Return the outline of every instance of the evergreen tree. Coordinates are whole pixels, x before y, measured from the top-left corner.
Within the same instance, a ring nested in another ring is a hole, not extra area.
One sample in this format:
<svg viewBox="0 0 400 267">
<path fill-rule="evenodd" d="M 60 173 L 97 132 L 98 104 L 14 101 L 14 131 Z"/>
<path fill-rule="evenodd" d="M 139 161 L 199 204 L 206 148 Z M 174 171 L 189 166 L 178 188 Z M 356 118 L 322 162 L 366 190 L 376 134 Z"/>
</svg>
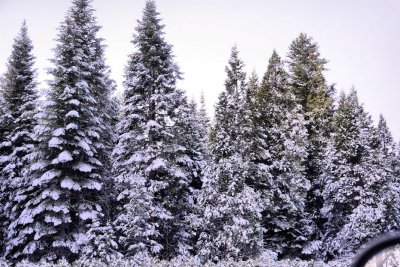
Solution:
<svg viewBox="0 0 400 267">
<path fill-rule="evenodd" d="M 245 104 L 247 105 L 247 109 L 252 111 L 256 108 L 257 94 L 258 94 L 260 85 L 259 84 L 258 77 L 255 71 L 253 71 L 250 76 L 247 83 L 247 88 L 246 93 Z"/>
<path fill-rule="evenodd" d="M 109 95 L 111 82 L 107 76 L 107 69 L 104 65 L 101 39 L 96 36 L 99 29 L 89 0 L 74 0 L 72 5 L 59 29 L 54 59 L 51 60 L 54 66 L 50 71 L 52 78 L 43 113 L 39 116 L 40 124 L 37 128 L 37 135 L 40 142 L 35 149 L 34 160 L 29 176 L 29 186 L 18 197 L 19 202 L 17 206 L 19 216 L 13 221 L 8 230 L 7 257 L 14 259 L 26 258 L 35 261 L 41 259 L 56 260 L 64 257 L 69 260 L 76 259 L 88 237 L 89 226 L 102 218 L 103 213 L 100 203 L 101 193 L 107 161 L 104 156 L 107 148 L 106 137 L 109 133 L 107 127 L 108 123 L 103 114 L 109 104 L 104 102 Z"/>
<path fill-rule="evenodd" d="M 216 260 L 231 258 L 238 260 L 256 256 L 260 252 L 262 245 L 261 208 L 260 194 L 246 184 L 246 178 L 249 174 L 249 162 L 246 157 L 249 146 L 246 135 L 250 130 L 245 122 L 248 114 L 245 108 L 245 103 L 247 91 L 246 82 L 246 75 L 243 70 L 244 66 L 238 55 L 238 50 L 234 46 L 226 69 L 227 77 L 225 84 L 225 89 L 220 95 L 215 114 L 215 124 L 211 133 L 211 141 L 212 161 L 205 174 L 203 188 L 199 200 L 199 205 L 203 207 L 202 224 L 202 229 L 198 243 L 199 253 L 203 260 L 211 259 Z"/>
<path fill-rule="evenodd" d="M 79 260 L 85 262 L 87 261 L 89 266 L 90 262 L 94 260 L 99 259 L 106 264 L 110 264 L 114 260 L 122 258 L 122 255 L 119 251 L 119 247 L 116 241 L 115 235 L 116 231 L 114 226 L 107 220 L 105 223 L 101 221 L 97 221 L 92 223 L 87 235 L 87 241 L 85 241 L 83 247 L 82 245 L 81 254 Z"/>
<path fill-rule="evenodd" d="M 225 70 L 227 74 L 227 78 L 225 82 L 225 90 L 220 95 L 215 110 L 215 124 L 211 130 L 210 137 L 210 141 L 211 145 L 210 149 L 215 162 L 222 158 L 227 158 L 235 153 L 237 149 L 235 142 L 237 138 L 240 127 L 240 123 L 234 114 L 238 113 L 239 108 L 243 103 L 246 90 L 246 74 L 243 69 L 245 64 L 240 60 L 238 51 L 236 47 L 232 47 L 231 56 L 229 60 L 228 65 Z"/>
<path fill-rule="evenodd" d="M 200 107 L 198 113 L 197 111 L 198 122 L 199 120 L 200 134 L 202 139 L 201 142 L 203 145 L 202 149 L 203 153 L 207 161 L 210 158 L 208 144 L 209 146 L 209 135 L 211 126 L 211 122 L 206 110 L 204 94 L 202 91 L 200 98 Z"/>
<path fill-rule="evenodd" d="M 377 132 L 373 127 L 371 119 L 360 104 L 354 88 L 348 95 L 341 94 L 337 110 L 334 116 L 334 127 L 335 131 L 331 164 L 328 169 L 325 188 L 323 194 L 325 201 L 323 211 L 328 220 L 325 225 L 324 252 L 325 257 L 329 258 L 356 252 L 360 246 L 373 237 L 385 231 L 398 228 L 397 209 L 392 207 L 393 199 L 398 199 L 397 186 L 391 170 L 391 162 L 386 159 L 394 157 L 389 156 L 390 135 L 384 123 L 381 119 Z"/>
<path fill-rule="evenodd" d="M 257 97 L 257 108 L 255 120 L 255 147 L 253 155 L 253 161 L 256 167 L 255 182 L 257 188 L 262 194 L 265 203 L 263 211 L 264 243 L 265 247 L 277 252 L 283 257 L 291 257 L 298 256 L 307 244 L 309 236 L 311 232 L 309 219 L 305 212 L 306 195 L 309 188 L 309 183 L 304 174 L 304 163 L 307 157 L 306 147 L 307 135 L 301 106 L 297 101 L 296 95 L 288 87 L 288 75 L 278 54 L 274 51 L 269 61 L 268 69 L 263 78 Z"/>
<path fill-rule="evenodd" d="M 116 181 L 120 190 L 119 199 L 123 206 L 115 222 L 119 236 L 119 242 L 125 254 L 143 257 L 154 255 L 169 259 L 179 254 L 185 254 L 192 249 L 190 245 L 192 239 L 190 226 L 187 222 L 191 216 L 192 202 L 191 184 L 198 170 L 196 156 L 187 140 L 192 140 L 187 101 L 182 92 L 176 90 L 176 80 L 181 77 L 177 65 L 173 62 L 172 48 L 165 40 L 162 24 L 154 1 L 147 1 L 142 18 L 138 23 L 133 41 L 137 51 L 131 54 L 125 73 L 125 89 L 121 119 L 118 129 L 119 133 L 118 142 L 113 153 L 115 159 L 114 168 Z"/>
<path fill-rule="evenodd" d="M 317 43 L 313 42 L 312 38 L 302 32 L 291 44 L 289 48 L 289 70 L 290 76 L 289 81 L 291 89 L 295 94 L 298 102 L 302 107 L 304 117 L 306 121 L 307 133 L 308 138 L 307 145 L 307 151 L 308 157 L 305 163 L 306 178 L 310 181 L 311 187 L 308 192 L 306 204 L 306 211 L 311 217 L 313 225 L 313 233 L 309 238 L 311 242 L 307 252 L 311 254 L 312 243 L 320 239 L 322 226 L 325 220 L 320 213 L 323 203 L 321 192 L 323 187 L 322 178 L 324 175 L 324 156 L 330 141 L 332 130 L 333 98 L 334 91 L 333 86 L 328 87 L 323 74 L 327 60 L 320 57 Z"/>
<path fill-rule="evenodd" d="M 255 161 L 257 150 L 260 144 L 257 141 L 256 134 L 257 126 L 256 119 L 259 115 L 257 107 L 257 95 L 260 87 L 257 74 L 253 71 L 248 79 L 246 91 L 244 96 L 243 111 L 243 119 L 242 126 L 245 130 L 243 133 L 243 140 L 247 145 L 243 155 L 249 164 L 249 172 L 246 178 L 246 184 L 251 187 L 255 190 L 262 191 L 259 182 L 259 177 L 257 176 L 258 168 L 257 164 Z"/>
<path fill-rule="evenodd" d="M 181 137 L 182 138 L 181 142 L 186 144 L 187 154 L 194 164 L 192 166 L 193 170 L 191 188 L 196 191 L 196 196 L 202 185 L 201 179 L 203 175 L 203 170 L 207 163 L 206 159 L 207 149 L 207 133 L 208 129 L 203 127 L 206 125 L 202 119 L 202 118 L 206 119 L 206 112 L 202 115 L 199 114 L 203 108 L 200 108 L 200 112 L 197 111 L 197 105 L 194 100 L 187 104 L 186 98 L 183 98 L 182 108 L 184 109 L 183 115 L 184 117 L 182 125 L 182 129 L 183 129 Z"/>
<path fill-rule="evenodd" d="M 377 162 L 389 169 L 393 170 L 393 165 L 395 161 L 396 155 L 396 144 L 394 141 L 391 133 L 385 119 L 382 114 L 380 114 L 377 127 L 376 126 L 374 137 L 374 146 L 373 146 L 380 158 L 377 158 Z"/>
<path fill-rule="evenodd" d="M 209 129 L 211 126 L 210 118 L 209 117 L 206 108 L 205 101 L 204 92 L 202 92 L 200 98 L 200 107 L 198 113 L 199 120 L 203 129 L 202 135 L 204 136 L 208 136 Z"/>
<path fill-rule="evenodd" d="M 3 255 L 4 251 L 4 243 L 6 230 L 8 222 L 5 208 L 8 204 L 10 192 L 8 184 L 8 175 L 2 172 L 3 168 L 7 165 L 8 161 L 8 156 L 11 152 L 11 142 L 7 138 L 9 135 L 12 123 L 12 117 L 10 113 L 6 107 L 6 104 L 3 98 L 3 93 L 1 90 L 0 95 L 0 172 L 0 193 L 1 191 L 0 200 L 0 255 Z M 0 88 L 3 88 L 2 84 L 0 79 Z"/>
<path fill-rule="evenodd" d="M 12 52 L 7 65 L 7 70 L 4 76 L 2 83 L 1 123 L 2 127 L 1 158 L 1 167 L 0 202 L 2 206 L 1 219 L 2 228 L 6 229 L 16 218 L 16 214 L 14 206 L 17 201 L 16 196 L 23 190 L 27 183 L 26 176 L 34 143 L 33 136 L 33 129 L 36 123 L 34 116 L 37 104 L 36 79 L 36 71 L 34 67 L 35 58 L 32 53 L 33 46 L 28 34 L 26 23 L 23 22 L 20 32 L 14 40 Z M 3 239 L 7 239 L 5 235 Z"/>
</svg>

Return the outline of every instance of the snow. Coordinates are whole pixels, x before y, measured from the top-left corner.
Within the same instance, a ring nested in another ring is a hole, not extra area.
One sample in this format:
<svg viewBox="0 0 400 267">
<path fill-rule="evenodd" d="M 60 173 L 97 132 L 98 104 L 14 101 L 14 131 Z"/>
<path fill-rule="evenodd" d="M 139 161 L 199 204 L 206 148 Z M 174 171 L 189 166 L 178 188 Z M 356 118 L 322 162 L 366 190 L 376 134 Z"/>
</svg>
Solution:
<svg viewBox="0 0 400 267">
<path fill-rule="evenodd" d="M 84 211 L 79 213 L 79 217 L 83 220 L 85 220 L 92 219 L 92 220 L 96 218 L 98 213 L 95 211 Z"/>
<path fill-rule="evenodd" d="M 60 136 L 61 136 L 65 134 L 65 132 L 64 128 L 59 128 L 53 131 L 53 136 L 57 136 L 55 137 Z"/>
<path fill-rule="evenodd" d="M 143 161 L 143 157 L 142 157 L 141 153 L 135 153 L 123 164 L 130 164 Z"/>
<path fill-rule="evenodd" d="M 101 190 L 102 186 L 100 183 L 92 180 L 86 180 L 88 181 L 84 181 L 82 185 L 82 188 L 92 189 Z"/>
<path fill-rule="evenodd" d="M 72 105 L 79 106 L 80 105 L 80 101 L 76 99 L 73 99 L 66 102 Z"/>
<path fill-rule="evenodd" d="M 171 120 L 172 119 L 168 116 L 164 117 L 164 119 L 166 126 L 171 127 L 175 125 L 175 121 Z"/>
<path fill-rule="evenodd" d="M 31 170 L 34 171 L 43 169 L 43 168 L 48 165 L 44 162 L 35 162 L 35 163 L 31 165 Z"/>
<path fill-rule="evenodd" d="M 1 164 L 6 162 L 10 161 L 11 157 L 7 156 L 0 156 L 0 162 Z"/>
<path fill-rule="evenodd" d="M 77 129 L 78 129 L 78 125 L 74 123 L 69 123 L 65 128 L 66 130 Z"/>
<path fill-rule="evenodd" d="M 14 142 L 24 136 L 28 136 L 31 134 L 27 131 L 20 131 L 16 133 L 11 137 L 11 141 Z"/>
<path fill-rule="evenodd" d="M 70 152 L 68 151 L 64 151 L 60 153 L 57 157 L 57 158 L 52 161 L 52 164 L 63 163 L 68 162 L 73 160 L 73 158 Z"/>
<path fill-rule="evenodd" d="M 52 223 L 54 227 L 55 226 L 62 224 L 64 222 L 59 218 L 57 217 L 52 215 L 46 214 L 45 217 L 44 221 L 50 223 Z"/>
<path fill-rule="evenodd" d="M 52 137 L 49 141 L 48 143 L 49 147 L 57 147 L 63 143 L 63 140 L 57 137 Z"/>
<path fill-rule="evenodd" d="M 71 178 L 67 177 L 68 178 L 64 178 L 61 182 L 61 184 L 60 184 L 62 188 L 70 189 L 71 191 L 71 189 L 79 191 L 81 190 L 81 186 L 77 183 L 72 180 Z"/>
<path fill-rule="evenodd" d="M 75 66 L 73 66 L 69 68 L 68 71 L 71 72 L 77 72 L 78 70 L 79 69 Z"/>
<path fill-rule="evenodd" d="M 74 164 L 73 169 L 78 170 L 82 172 L 89 173 L 93 170 L 93 166 L 89 164 L 85 163 L 79 163 L 75 165 Z"/>
<path fill-rule="evenodd" d="M 78 118 L 79 116 L 79 115 L 78 111 L 74 110 L 69 111 L 65 116 L 68 117 L 66 118 L 71 117 Z"/>
<path fill-rule="evenodd" d="M 59 213 L 60 212 L 65 213 L 63 214 L 68 214 L 70 211 L 67 205 L 65 204 L 56 204 L 54 205 L 50 205 L 46 206 L 46 210 L 47 210 Z"/>
<path fill-rule="evenodd" d="M 217 263 L 214 263 L 210 261 L 205 264 L 201 261 L 199 257 L 179 256 L 169 261 L 165 260 L 160 261 L 157 257 L 152 258 L 145 254 L 137 253 L 139 255 L 121 257 L 121 255 L 109 255 L 113 253 L 107 250 L 106 255 L 111 257 L 107 259 L 107 264 L 104 263 L 104 259 L 101 258 L 81 259 L 71 263 L 64 259 L 54 263 L 42 261 L 38 262 L 30 262 L 25 260 L 16 264 L 16 267 L 41 267 L 45 266 L 50 267 L 61 266 L 65 267 L 86 266 L 90 267 L 111 266 L 146 266 L 159 267 L 182 266 L 200 267 L 205 266 L 211 267 L 226 266 L 244 266 L 253 267 L 257 266 L 280 267 L 302 266 L 337 267 L 351 266 L 353 258 L 343 258 L 325 263 L 321 261 L 293 259 L 286 259 L 278 260 L 277 253 L 267 250 L 264 251 L 258 256 L 253 259 L 243 260 L 226 259 Z M 85 244 L 88 240 L 88 234 L 75 234 L 74 238 L 78 244 Z M 30 243 L 26 249 L 26 252 L 30 254 L 36 250 L 36 243 Z M 0 258 L 0 266 L 13 266 L 3 258 Z M 397 260 L 395 263 L 391 262 L 388 266 L 399 266 Z M 161 248 L 155 249 L 151 252 L 157 253 Z M 112 244 L 115 242 L 112 240 L 107 240 Z M 400 257 L 396 254 L 396 260 Z M 394 258 L 388 257 L 389 260 Z M 61 243 L 56 244 L 61 246 Z"/>
<path fill-rule="evenodd" d="M 88 135 L 92 137 L 99 138 L 100 137 L 98 133 L 92 130 L 89 130 L 88 133 Z"/>
<path fill-rule="evenodd" d="M 166 161 L 162 158 L 158 158 L 154 159 L 150 165 L 146 168 L 146 172 L 151 172 L 151 171 L 166 167 Z"/>
<path fill-rule="evenodd" d="M 54 200 L 58 200 L 60 196 L 60 191 L 56 190 L 45 189 L 47 190 L 43 191 L 41 195 L 42 199 L 44 199 L 48 197 L 49 197 Z"/>
<path fill-rule="evenodd" d="M 49 181 L 56 177 L 58 177 L 61 173 L 61 171 L 57 170 L 50 170 L 48 171 L 47 171 L 38 179 L 33 180 L 32 185 L 35 186 L 36 186 Z"/>
<path fill-rule="evenodd" d="M 147 125 L 147 128 L 161 128 L 161 125 L 157 122 L 153 120 L 149 120 L 146 125 Z"/>
<path fill-rule="evenodd" d="M 86 151 L 91 151 L 90 147 L 86 141 L 82 140 L 80 140 L 78 144 L 80 144 L 78 145 Z"/>
<path fill-rule="evenodd" d="M 183 179 L 187 177 L 183 171 L 179 169 L 177 169 L 173 171 L 173 176 Z"/>
<path fill-rule="evenodd" d="M 81 81 L 80 81 L 75 84 L 77 86 L 75 87 L 82 88 L 88 88 L 89 86 L 87 82 L 83 80 Z"/>
</svg>

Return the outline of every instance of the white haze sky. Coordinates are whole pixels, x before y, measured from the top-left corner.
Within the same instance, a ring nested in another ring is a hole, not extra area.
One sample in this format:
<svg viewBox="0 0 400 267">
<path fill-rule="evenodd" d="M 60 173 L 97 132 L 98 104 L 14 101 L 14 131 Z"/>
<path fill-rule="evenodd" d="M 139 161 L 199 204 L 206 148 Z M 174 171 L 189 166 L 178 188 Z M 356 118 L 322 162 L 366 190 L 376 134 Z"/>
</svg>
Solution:
<svg viewBox="0 0 400 267">
<path fill-rule="evenodd" d="M 290 43 L 302 32 L 308 33 L 319 44 L 321 55 L 328 60 L 326 76 L 329 83 L 336 83 L 337 90 L 348 90 L 354 85 L 358 92 L 360 100 L 376 121 L 380 112 L 384 115 L 396 140 L 400 140 L 400 121 L 398 117 L 400 104 L 400 0 L 337 0 L 333 1 L 311 0 L 186 0 L 157 0 L 157 6 L 164 23 L 167 41 L 173 45 L 176 60 L 184 74 L 184 80 L 179 82 L 178 87 L 185 89 L 189 97 L 198 100 L 201 91 L 204 91 L 208 109 L 211 114 L 219 93 L 224 89 L 225 70 L 231 47 L 236 43 L 249 73 L 254 69 L 261 78 L 267 67 L 267 63 L 274 47 L 282 57 L 286 57 Z M 46 68 L 51 66 L 48 60 L 53 56 L 54 40 L 58 27 L 71 3 L 67 0 L 0 0 L 0 73 L 4 73 L 14 37 L 19 31 L 22 21 L 26 18 L 30 36 L 33 41 L 41 88 L 46 86 Z M 144 5 L 144 0 L 94 0 L 93 4 L 99 24 L 103 27 L 99 35 L 105 39 L 107 63 L 112 68 L 112 78 L 116 80 L 120 91 L 122 89 L 123 71 L 128 55 L 135 49 L 130 42 Z"/>
</svg>

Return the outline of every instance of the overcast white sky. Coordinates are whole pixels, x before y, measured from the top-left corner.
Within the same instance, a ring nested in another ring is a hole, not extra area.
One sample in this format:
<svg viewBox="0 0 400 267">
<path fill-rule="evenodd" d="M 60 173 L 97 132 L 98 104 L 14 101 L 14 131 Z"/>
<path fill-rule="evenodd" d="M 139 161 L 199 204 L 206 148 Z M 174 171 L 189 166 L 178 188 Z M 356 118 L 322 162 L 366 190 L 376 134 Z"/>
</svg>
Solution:
<svg viewBox="0 0 400 267">
<path fill-rule="evenodd" d="M 236 43 L 249 73 L 255 69 L 261 78 L 266 69 L 268 60 L 274 47 L 282 57 L 286 57 L 290 43 L 302 31 L 311 36 L 319 43 L 321 55 L 329 60 L 326 76 L 329 83 L 336 83 L 338 90 L 347 90 L 355 85 L 361 101 L 376 120 L 380 112 L 384 115 L 396 139 L 400 140 L 400 121 L 398 117 L 400 106 L 400 0 L 337 0 L 333 1 L 299 0 L 158 0 L 157 5 L 166 28 L 166 38 L 174 47 L 174 53 L 184 75 L 184 80 L 178 83 L 180 88 L 186 89 L 188 96 L 198 99 L 200 92 L 204 91 L 208 107 L 211 113 L 219 93 L 223 90 L 225 75 L 224 68 L 229 57 L 231 47 Z M 0 73 L 4 73 L 6 61 L 10 54 L 13 39 L 19 30 L 23 19 L 27 20 L 30 36 L 33 41 L 36 60 L 41 86 L 45 86 L 46 73 L 45 68 L 51 66 L 48 59 L 52 57 L 57 28 L 63 19 L 70 4 L 70 0 L 0 0 Z M 94 0 L 93 4 L 99 24 L 103 27 L 100 33 L 101 37 L 105 38 L 107 63 L 112 68 L 112 76 L 121 88 L 123 69 L 127 61 L 127 56 L 134 50 L 130 42 L 137 21 L 141 16 L 144 0 Z"/>
</svg>

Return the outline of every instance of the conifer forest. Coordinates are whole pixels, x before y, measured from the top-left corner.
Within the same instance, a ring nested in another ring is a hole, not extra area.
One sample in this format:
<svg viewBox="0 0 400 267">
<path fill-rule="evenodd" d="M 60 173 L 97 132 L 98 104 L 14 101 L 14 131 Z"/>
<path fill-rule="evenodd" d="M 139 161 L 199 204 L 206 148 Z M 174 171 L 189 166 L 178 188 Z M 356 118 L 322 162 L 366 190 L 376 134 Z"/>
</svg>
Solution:
<svg viewBox="0 0 400 267">
<path fill-rule="evenodd" d="M 29 35 L 29 21 L 23 23 L 14 40 L 12 51 L 0 80 L 0 266 L 321 266 L 349 266 L 356 253 L 371 239 L 383 233 L 398 230 L 400 222 L 400 146 L 394 140 L 383 116 L 376 123 L 359 100 L 355 88 L 341 94 L 325 80 L 326 60 L 320 53 L 318 43 L 304 32 L 290 43 L 288 55 L 271 54 L 262 77 L 244 71 L 245 64 L 241 59 L 239 47 L 233 46 L 225 67 L 225 84 L 216 102 L 214 114 L 208 114 L 203 96 L 199 103 L 187 99 L 186 92 L 175 86 L 182 73 L 175 61 L 172 45 L 165 40 L 164 24 L 153 0 L 147 0 L 133 33 L 131 55 L 127 54 L 122 97 L 116 95 L 116 84 L 110 77 L 110 69 L 105 60 L 103 39 L 97 35 L 101 26 L 97 22 L 91 0 L 73 0 L 55 37 L 53 57 L 49 64 L 48 90 L 39 90 L 33 45 Z"/>
</svg>

